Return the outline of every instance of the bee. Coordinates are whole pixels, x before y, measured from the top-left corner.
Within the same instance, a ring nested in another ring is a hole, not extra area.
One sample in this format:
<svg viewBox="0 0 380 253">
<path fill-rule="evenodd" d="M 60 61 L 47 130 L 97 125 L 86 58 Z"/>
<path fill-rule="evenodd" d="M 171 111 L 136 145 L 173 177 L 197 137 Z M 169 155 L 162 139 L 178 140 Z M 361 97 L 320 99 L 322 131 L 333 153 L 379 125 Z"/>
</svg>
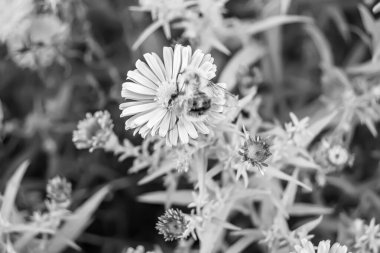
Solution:
<svg viewBox="0 0 380 253">
<path fill-rule="evenodd" d="M 197 93 L 194 93 L 192 97 L 187 100 L 187 107 L 188 109 L 186 114 L 188 119 L 192 121 L 203 120 L 203 118 L 205 118 L 207 112 L 211 109 L 212 105 L 212 98 L 208 96 L 205 92 L 198 91 Z"/>
<path fill-rule="evenodd" d="M 227 106 L 228 97 L 234 97 L 231 93 L 218 84 L 216 84 L 193 71 L 188 71 L 190 72 L 185 73 L 184 78 L 183 85 L 180 93 L 183 100 L 185 115 L 190 121 L 202 121 L 207 118 L 208 112 L 212 111 L 216 113 L 220 113 L 223 111 L 223 107 Z"/>
</svg>

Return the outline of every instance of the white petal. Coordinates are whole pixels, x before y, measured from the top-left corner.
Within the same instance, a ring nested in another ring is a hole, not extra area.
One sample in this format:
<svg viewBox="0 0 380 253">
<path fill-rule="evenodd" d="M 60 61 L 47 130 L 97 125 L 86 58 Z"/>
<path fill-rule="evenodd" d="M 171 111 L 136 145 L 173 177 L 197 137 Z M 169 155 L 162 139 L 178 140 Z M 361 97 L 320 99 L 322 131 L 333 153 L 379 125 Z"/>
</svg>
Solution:
<svg viewBox="0 0 380 253">
<path fill-rule="evenodd" d="M 138 70 L 133 70 L 135 71 L 128 71 L 127 76 L 127 78 L 132 80 L 135 82 L 145 86 L 152 89 L 157 89 L 158 85 L 150 80 L 139 72 Z"/>
<path fill-rule="evenodd" d="M 177 124 L 173 123 L 172 124 L 171 129 L 169 131 L 169 139 L 171 144 L 175 146 L 177 145 L 178 141 L 178 129 Z"/>
<path fill-rule="evenodd" d="M 189 63 L 191 55 L 188 54 L 191 53 L 191 49 L 190 46 L 188 46 L 183 48 L 182 49 L 182 54 L 181 52 L 182 57 L 181 61 L 182 61 L 180 72 L 182 73 L 185 70 Z"/>
<path fill-rule="evenodd" d="M 143 112 L 148 111 L 157 107 L 157 104 L 155 103 L 146 103 L 146 104 L 131 106 L 123 110 L 121 114 L 121 117 L 128 116 Z"/>
<path fill-rule="evenodd" d="M 167 112 L 167 110 L 163 109 L 162 109 L 148 121 L 147 125 L 150 129 L 151 128 L 159 124 L 159 123 L 164 117 Z"/>
<path fill-rule="evenodd" d="M 200 69 L 204 71 L 204 72 L 208 72 L 211 71 L 214 65 L 213 64 L 209 62 L 204 62 L 206 63 L 201 64 Z"/>
<path fill-rule="evenodd" d="M 131 82 L 126 82 L 122 84 L 122 89 L 125 89 L 133 92 L 136 93 L 147 95 L 156 95 L 157 93 L 155 90 L 148 88 L 145 86 Z"/>
<path fill-rule="evenodd" d="M 143 125 L 139 131 L 140 134 L 144 139 L 150 131 L 150 130 L 145 124 L 144 127 Z"/>
<path fill-rule="evenodd" d="M 159 79 L 157 77 L 152 71 L 147 64 L 141 61 L 142 60 L 137 60 L 136 64 L 135 64 L 137 69 L 138 69 L 140 73 L 149 79 L 154 83 L 159 84 L 161 83 Z"/>
<path fill-rule="evenodd" d="M 127 120 L 126 119 L 125 125 L 125 129 L 127 130 L 129 129 L 139 127 L 137 126 L 132 122 L 136 119 L 136 118 L 140 116 L 140 114 L 137 114 L 131 117 Z"/>
<path fill-rule="evenodd" d="M 194 139 L 198 138 L 198 134 L 193 124 L 187 120 L 183 118 L 182 121 L 184 124 L 184 128 L 185 126 L 186 130 L 190 136 L 190 137 Z"/>
<path fill-rule="evenodd" d="M 173 49 L 169 47 L 164 47 L 163 52 L 164 64 L 166 71 L 168 79 L 169 80 L 171 80 L 172 76 L 173 54 Z"/>
<path fill-rule="evenodd" d="M 173 63 L 173 67 L 172 78 L 177 78 L 177 76 L 181 66 L 181 50 L 182 46 L 180 45 L 176 45 L 174 50 Z"/>
<path fill-rule="evenodd" d="M 169 128 L 171 116 L 172 113 L 167 113 L 163 119 L 161 123 L 159 131 L 159 135 L 162 137 L 166 136 L 167 133 Z"/>
<path fill-rule="evenodd" d="M 156 53 L 152 53 L 153 57 L 157 60 L 156 61 L 158 64 L 165 78 L 165 80 L 169 80 L 167 76 L 166 70 L 164 65 L 161 59 Z"/>
<path fill-rule="evenodd" d="M 149 66 L 153 71 L 154 74 L 158 77 L 161 82 L 164 82 L 165 80 L 164 74 L 161 69 L 155 58 L 151 54 L 147 53 L 148 54 L 144 54 L 144 57 Z"/>
<path fill-rule="evenodd" d="M 202 61 L 204 55 L 201 50 L 197 49 L 194 53 L 194 56 L 193 54 L 192 59 L 190 65 L 191 66 L 195 68 L 198 68 L 200 64 Z"/>
<path fill-rule="evenodd" d="M 132 102 L 126 102 L 119 105 L 119 109 L 122 110 L 123 110 L 131 106 L 139 105 L 149 103 L 152 101 L 134 101 Z"/>
<path fill-rule="evenodd" d="M 139 114 L 139 117 L 134 120 L 133 123 L 137 125 L 141 125 L 147 123 L 145 122 L 149 121 L 149 119 L 155 115 L 160 109 L 154 109 L 156 110 L 149 111 L 142 113 Z"/>
<path fill-rule="evenodd" d="M 193 123 L 198 130 L 203 134 L 209 134 L 210 132 L 210 131 L 206 125 L 202 122 L 193 122 Z"/>
<path fill-rule="evenodd" d="M 181 119 L 180 121 L 179 119 L 178 126 L 178 131 L 181 142 L 185 144 L 189 142 L 189 138 L 186 128 L 185 129 L 184 124 Z"/>
<path fill-rule="evenodd" d="M 148 102 L 151 101 L 149 102 L 153 101 L 153 100 L 155 96 L 142 94 L 137 93 L 133 92 L 130 91 L 126 89 L 122 89 L 121 94 L 122 97 L 126 99 L 139 100 L 148 100 Z"/>
</svg>

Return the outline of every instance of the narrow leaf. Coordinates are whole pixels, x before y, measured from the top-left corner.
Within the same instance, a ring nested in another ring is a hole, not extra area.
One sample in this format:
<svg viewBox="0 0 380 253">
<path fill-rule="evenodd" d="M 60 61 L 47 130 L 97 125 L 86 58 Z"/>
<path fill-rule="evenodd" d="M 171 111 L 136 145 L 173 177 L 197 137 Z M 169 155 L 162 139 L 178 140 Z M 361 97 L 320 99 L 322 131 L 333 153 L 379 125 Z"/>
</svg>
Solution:
<svg viewBox="0 0 380 253">
<path fill-rule="evenodd" d="M 293 216 L 302 216 L 317 215 L 321 215 L 330 214 L 332 211 L 332 209 L 330 208 L 320 206 L 311 204 L 303 203 L 296 203 L 287 210 L 289 210 L 289 214 Z"/>
<path fill-rule="evenodd" d="M 47 252 L 52 253 L 56 253 L 61 252 L 69 245 L 74 245 L 73 242 L 85 229 L 88 225 L 93 214 L 105 197 L 110 191 L 109 186 L 104 186 L 89 199 L 76 210 L 72 215 L 66 222 L 62 228 L 57 232 L 50 242 L 48 247 Z"/>
<path fill-rule="evenodd" d="M 11 214 L 11 213 L 14 208 L 15 201 L 18 190 L 22 179 L 28 166 L 29 166 L 29 161 L 24 161 L 18 168 L 11 178 L 7 184 L 3 198 L 3 202 L 1 206 L 0 214 L 5 221 L 9 221 Z"/>
<path fill-rule="evenodd" d="M 158 191 L 156 192 L 152 192 L 140 195 L 137 200 L 144 203 L 157 204 L 165 204 L 168 198 L 168 195 L 166 191 Z M 192 191 L 188 190 L 178 190 L 171 195 L 171 203 L 177 205 L 186 206 L 192 202 L 193 200 Z"/>
<path fill-rule="evenodd" d="M 309 191 L 313 190 L 307 185 L 303 183 L 291 176 L 285 173 L 280 170 L 271 167 L 267 167 L 264 172 L 264 174 L 273 177 L 287 181 L 292 182 L 300 186 Z"/>
<path fill-rule="evenodd" d="M 336 111 L 332 111 L 323 117 L 314 121 L 315 122 L 311 123 L 307 130 L 311 133 L 310 136 L 305 136 L 305 138 L 303 138 L 302 146 L 305 147 L 309 146 L 310 144 L 317 135 L 330 124 L 333 119 L 337 116 L 337 112 Z"/>
<path fill-rule="evenodd" d="M 317 26 L 313 25 L 307 25 L 305 29 L 314 42 L 314 45 L 317 47 L 319 54 L 321 58 L 321 65 L 327 68 L 334 65 L 334 61 L 332 52 L 329 43 L 324 35 Z"/>
</svg>

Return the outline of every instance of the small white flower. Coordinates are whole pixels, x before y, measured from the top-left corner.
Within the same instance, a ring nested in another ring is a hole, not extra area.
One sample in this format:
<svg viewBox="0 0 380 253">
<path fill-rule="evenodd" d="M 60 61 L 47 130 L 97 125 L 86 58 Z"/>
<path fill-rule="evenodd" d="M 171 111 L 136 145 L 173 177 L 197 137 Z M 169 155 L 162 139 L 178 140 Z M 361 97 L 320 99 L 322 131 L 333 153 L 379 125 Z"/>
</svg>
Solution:
<svg viewBox="0 0 380 253">
<path fill-rule="evenodd" d="M 349 155 L 346 149 L 339 145 L 335 145 L 331 147 L 330 147 L 328 151 L 328 158 L 331 163 L 337 166 L 341 166 L 346 164 L 349 160 Z"/>
</svg>

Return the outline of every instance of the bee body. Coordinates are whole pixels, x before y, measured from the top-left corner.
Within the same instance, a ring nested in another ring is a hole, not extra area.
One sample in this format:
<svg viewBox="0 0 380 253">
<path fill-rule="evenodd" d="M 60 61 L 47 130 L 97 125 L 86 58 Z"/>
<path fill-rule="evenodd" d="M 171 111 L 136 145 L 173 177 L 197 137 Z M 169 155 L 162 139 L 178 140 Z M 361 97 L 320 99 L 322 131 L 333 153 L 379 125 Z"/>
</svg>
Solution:
<svg viewBox="0 0 380 253">
<path fill-rule="evenodd" d="M 206 114 L 209 109 L 210 109 L 212 104 L 212 100 L 206 93 L 198 91 L 199 92 L 194 93 L 192 98 L 188 99 L 187 102 L 187 106 L 188 110 L 187 111 L 187 115 L 190 120 L 195 120 L 199 119 Z"/>
</svg>

